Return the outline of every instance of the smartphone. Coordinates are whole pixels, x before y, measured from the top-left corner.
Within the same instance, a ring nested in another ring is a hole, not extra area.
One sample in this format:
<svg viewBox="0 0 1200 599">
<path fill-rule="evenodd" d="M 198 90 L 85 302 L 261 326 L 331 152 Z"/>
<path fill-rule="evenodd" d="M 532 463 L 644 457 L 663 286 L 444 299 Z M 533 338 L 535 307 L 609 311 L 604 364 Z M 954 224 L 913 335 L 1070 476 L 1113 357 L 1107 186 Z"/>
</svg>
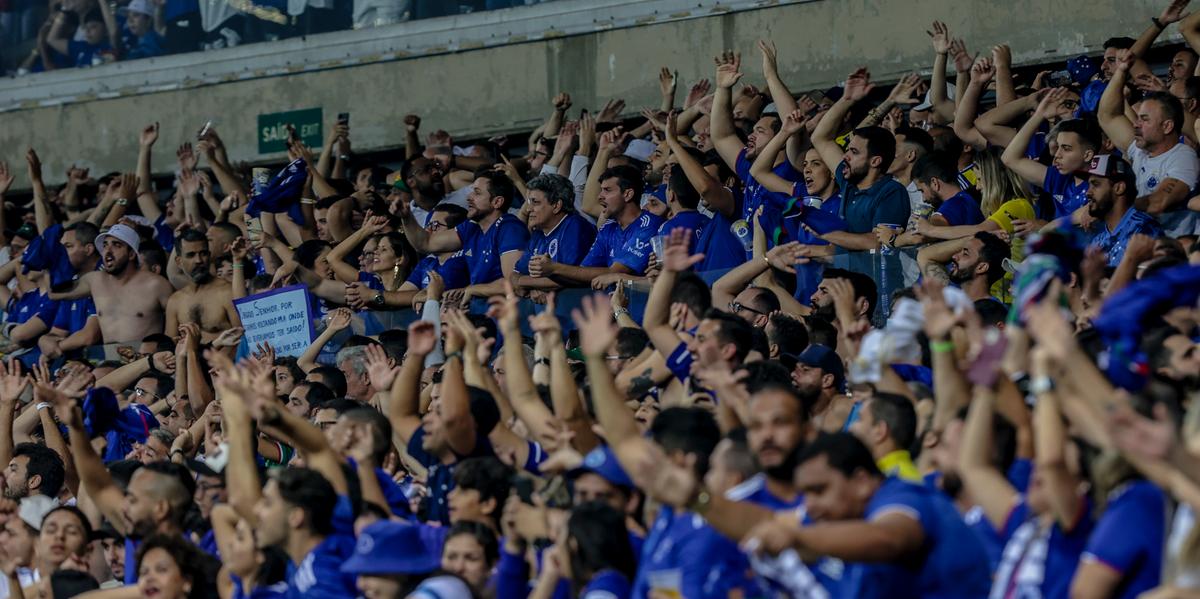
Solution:
<svg viewBox="0 0 1200 599">
<path fill-rule="evenodd" d="M 342 112 L 337 115 L 337 124 L 342 125 L 348 126 L 349 122 L 349 118 L 350 116 L 348 112 Z"/>
<path fill-rule="evenodd" d="M 197 140 L 202 140 L 211 129 L 213 124 L 211 120 L 206 122 L 204 126 L 200 129 L 197 135 Z"/>
<path fill-rule="evenodd" d="M 296 128 L 290 123 L 286 125 L 288 143 L 290 144 L 298 140 L 295 129 Z"/>
<path fill-rule="evenodd" d="M 1070 72 L 1065 70 L 1051 72 L 1047 79 L 1049 84 L 1054 87 L 1059 87 L 1069 85 L 1073 82 Z"/>
</svg>

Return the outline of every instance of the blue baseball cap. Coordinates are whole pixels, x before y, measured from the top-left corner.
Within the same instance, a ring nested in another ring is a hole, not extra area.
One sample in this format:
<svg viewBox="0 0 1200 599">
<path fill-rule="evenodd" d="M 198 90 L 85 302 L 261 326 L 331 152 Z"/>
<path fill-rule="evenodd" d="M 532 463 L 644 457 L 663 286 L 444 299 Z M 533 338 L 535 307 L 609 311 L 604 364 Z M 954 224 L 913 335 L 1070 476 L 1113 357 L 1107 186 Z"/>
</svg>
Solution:
<svg viewBox="0 0 1200 599">
<path fill-rule="evenodd" d="M 601 445 L 590 451 L 585 457 L 582 465 L 568 472 L 568 477 L 575 478 L 586 473 L 594 473 L 613 485 L 625 487 L 634 487 L 634 483 L 620 465 L 612 449 L 606 445 Z"/>
<path fill-rule="evenodd" d="M 793 369 L 796 364 L 803 364 L 810 367 L 819 368 L 826 374 L 831 374 L 835 377 L 834 388 L 840 391 L 844 391 L 845 377 L 845 369 L 841 357 L 830 347 L 819 344 L 814 344 L 807 347 L 804 351 L 797 355 L 786 355 L 790 360 L 781 360 L 786 366 L 790 365 Z"/>
<path fill-rule="evenodd" d="M 429 547 L 421 535 L 419 527 L 411 524 L 387 521 L 380 521 L 367 526 L 358 537 L 353 554 L 340 568 L 343 573 L 363 575 L 427 574 L 440 568 L 440 556 Z"/>
</svg>

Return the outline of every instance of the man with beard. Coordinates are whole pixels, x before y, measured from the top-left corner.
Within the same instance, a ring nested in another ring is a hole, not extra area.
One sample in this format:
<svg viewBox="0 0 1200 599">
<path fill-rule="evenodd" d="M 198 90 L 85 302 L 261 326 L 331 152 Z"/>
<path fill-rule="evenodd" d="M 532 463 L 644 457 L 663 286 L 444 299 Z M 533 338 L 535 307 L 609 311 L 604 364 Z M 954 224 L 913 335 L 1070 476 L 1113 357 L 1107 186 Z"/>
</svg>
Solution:
<svg viewBox="0 0 1200 599">
<path fill-rule="evenodd" d="M 207 343 L 227 329 L 241 326 L 240 318 L 232 302 L 232 288 L 230 283 L 212 275 L 210 245 L 205 235 L 194 229 L 186 229 L 176 242 L 175 263 L 189 279 L 190 283 L 170 296 L 167 306 L 165 333 L 177 337 L 179 325 L 195 323 L 200 326 L 202 342 Z"/>
<path fill-rule="evenodd" d="M 91 298 L 86 296 L 69 302 L 60 302 L 50 331 L 38 339 L 38 346 L 48 359 L 58 358 L 64 352 L 79 349 L 100 341 L 99 324 L 91 320 L 97 310 Z M 100 256 L 95 244 L 100 231 L 94 224 L 84 221 L 66 227 L 60 241 L 65 250 L 70 264 L 77 276 L 96 270 L 100 262 Z"/>
<path fill-rule="evenodd" d="M 167 279 L 141 269 L 138 262 L 139 237 L 131 227 L 118 223 L 96 238 L 102 249 L 103 270 L 86 272 L 71 291 L 60 294 L 51 292 L 51 300 L 72 300 L 91 295 L 95 303 L 102 336 L 105 343 L 139 344 L 146 336 L 163 331 L 164 313 L 173 290 Z M 201 238 L 207 248 L 207 243 Z"/>
<path fill-rule="evenodd" d="M 3 494 L 5 498 L 15 500 L 35 495 L 43 495 L 52 499 L 57 498 L 65 479 L 65 472 L 63 460 L 55 451 L 45 446 L 34 443 L 22 443 L 16 446 L 4 472 L 4 485 Z"/>
<path fill-rule="evenodd" d="M 436 253 L 462 250 L 470 268 L 470 285 L 462 289 L 448 291 L 444 298 L 447 303 L 466 300 L 476 296 L 483 297 L 502 292 L 503 277 L 513 272 L 516 264 L 523 256 L 528 243 L 529 232 L 517 216 L 508 213 L 516 192 L 512 182 L 505 174 L 482 169 L 477 175 L 468 198 L 467 220 L 455 228 L 431 232 L 426 230 L 413 211 L 401 203 L 399 208 L 405 234 L 420 253 Z"/>
<path fill-rule="evenodd" d="M 1135 177 L 1131 168 L 1124 160 L 1113 155 L 1101 155 L 1094 158 L 1088 168 L 1088 184 L 1086 209 L 1089 216 L 1097 220 L 1092 223 L 1090 244 L 1098 247 L 1106 254 L 1108 266 L 1115 267 L 1120 263 L 1129 239 L 1136 234 L 1158 237 L 1162 235 L 1162 228 L 1152 216 L 1134 207 L 1136 188 Z"/>
<path fill-rule="evenodd" d="M 797 356 L 785 355 L 780 358 L 784 366 L 791 366 L 791 379 L 809 413 L 813 427 L 823 432 L 835 432 L 846 430 L 856 416 L 858 404 L 844 393 L 845 381 L 845 368 L 840 356 L 826 345 L 812 344 Z"/>
<path fill-rule="evenodd" d="M 870 319 L 874 313 L 878 297 L 878 293 L 875 281 L 865 274 L 836 268 L 828 268 L 823 271 L 822 281 L 810 298 L 810 304 L 813 310 L 811 315 L 822 318 L 837 324 L 834 303 L 834 299 L 829 290 L 828 281 L 842 279 L 850 282 L 854 293 L 854 303 L 855 315 L 857 319 Z"/>
<path fill-rule="evenodd" d="M 978 232 L 973 236 L 943 242 L 925 247 L 919 251 L 917 259 L 925 276 L 938 279 L 945 283 L 951 283 L 963 290 L 972 301 L 994 299 L 990 292 L 992 285 L 1004 276 L 1003 261 L 1011 255 L 1010 247 L 997 236 L 988 232 Z"/>
<path fill-rule="evenodd" d="M 864 98 L 871 90 L 870 74 L 863 68 L 850 75 L 845 85 L 843 96 L 831 107 L 812 133 L 813 146 L 826 164 L 838 166 L 834 169 L 835 181 L 842 194 L 841 215 L 847 223 L 847 230 L 825 233 L 821 238 L 847 250 L 875 250 L 879 245 L 878 240 L 872 232 L 877 225 L 885 224 L 903 228 L 908 221 L 910 213 L 910 204 L 907 189 L 887 173 L 896 153 L 896 142 L 891 132 L 879 127 L 860 127 L 853 131 L 844 151 L 836 140 L 842 121 L 855 104 Z M 870 268 L 869 256 L 862 254 L 869 262 L 864 266 Z M 867 272 L 856 264 L 854 270 Z"/>
<path fill-rule="evenodd" d="M 422 226 L 428 224 L 429 216 L 433 213 L 434 209 L 445 197 L 445 190 L 443 178 L 444 174 L 440 162 L 421 156 L 419 156 L 401 165 L 401 179 L 404 185 L 411 194 L 410 210 L 418 223 Z"/>
<path fill-rule="evenodd" d="M 775 511 L 787 510 L 803 504 L 803 498 L 796 491 L 793 481 L 795 462 L 793 458 L 810 433 L 808 415 L 804 399 L 795 388 L 774 382 L 751 395 L 746 426 L 748 444 L 763 471 L 725 493 L 726 498 L 735 501 L 747 501 Z"/>
</svg>

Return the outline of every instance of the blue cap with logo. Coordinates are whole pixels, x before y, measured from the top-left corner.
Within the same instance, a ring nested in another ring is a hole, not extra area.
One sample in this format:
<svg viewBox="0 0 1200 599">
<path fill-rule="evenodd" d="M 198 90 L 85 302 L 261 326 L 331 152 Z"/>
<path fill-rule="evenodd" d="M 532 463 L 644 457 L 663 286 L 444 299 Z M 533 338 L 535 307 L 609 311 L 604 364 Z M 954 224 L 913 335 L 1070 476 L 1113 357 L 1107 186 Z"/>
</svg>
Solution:
<svg viewBox="0 0 1200 599">
<path fill-rule="evenodd" d="M 613 451 L 609 446 L 601 445 L 590 451 L 584 458 L 583 464 L 579 467 L 572 470 L 568 473 L 569 477 L 574 478 L 586 473 L 594 473 L 614 485 L 633 488 L 634 484 L 620 465 Z"/>
<path fill-rule="evenodd" d="M 341 572 L 360 575 L 382 575 L 421 574 L 433 572 L 440 567 L 440 556 L 430 549 L 421 534 L 420 527 L 411 524 L 386 521 L 380 521 L 367 526 L 358 537 L 353 555 L 341 567 Z"/>
<path fill-rule="evenodd" d="M 830 347 L 819 344 L 813 344 L 797 355 L 786 355 L 781 357 L 781 362 L 791 370 L 798 364 L 803 364 L 810 367 L 819 368 L 826 374 L 834 375 L 834 388 L 840 391 L 844 391 L 845 377 L 845 369 L 841 357 Z"/>
</svg>

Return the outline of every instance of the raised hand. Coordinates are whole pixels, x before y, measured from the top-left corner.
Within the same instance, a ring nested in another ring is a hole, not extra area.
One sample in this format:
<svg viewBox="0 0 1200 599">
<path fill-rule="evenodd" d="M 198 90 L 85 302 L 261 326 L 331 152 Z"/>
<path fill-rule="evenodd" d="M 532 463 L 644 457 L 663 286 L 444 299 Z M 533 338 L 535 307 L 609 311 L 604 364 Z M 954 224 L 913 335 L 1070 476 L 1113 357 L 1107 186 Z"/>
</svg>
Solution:
<svg viewBox="0 0 1200 599">
<path fill-rule="evenodd" d="M 893 88 L 888 98 L 897 104 L 908 105 L 920 103 L 920 99 L 917 93 L 922 80 L 918 74 L 912 73 L 901 78 Z"/>
<path fill-rule="evenodd" d="M 625 101 L 622 99 L 613 99 L 608 101 L 604 107 L 596 117 L 596 121 L 599 123 L 618 122 L 618 118 L 625 106 Z"/>
<path fill-rule="evenodd" d="M 212 347 L 238 347 L 244 334 L 244 328 L 240 327 L 235 327 L 222 331 L 212 342 Z"/>
<path fill-rule="evenodd" d="M 992 48 L 992 61 L 996 69 L 1011 68 L 1011 48 L 1006 44 L 1000 44 Z"/>
<path fill-rule="evenodd" d="M 948 338 L 951 331 L 959 322 L 959 318 L 953 313 L 944 299 L 943 284 L 935 278 L 926 277 L 921 285 L 917 286 L 914 290 L 923 307 L 924 317 L 924 331 L 930 340 L 942 340 Z"/>
<path fill-rule="evenodd" d="M 718 88 L 726 89 L 730 89 L 741 79 L 743 74 L 740 71 L 740 53 L 726 51 L 721 55 L 714 58 L 716 69 L 715 81 Z"/>
<path fill-rule="evenodd" d="M 0 161 L 0 195 L 6 194 L 13 183 L 15 179 L 9 169 L 8 163 L 5 161 Z"/>
<path fill-rule="evenodd" d="M 30 376 L 23 374 L 20 361 L 12 360 L 8 362 L 0 362 L 0 402 L 15 404 L 31 382 Z"/>
<path fill-rule="evenodd" d="M 794 264 L 803 264 L 809 262 L 809 258 L 806 254 L 806 250 L 804 246 L 798 242 L 791 242 L 779 245 L 769 249 L 765 255 L 766 260 L 772 267 L 788 273 L 795 273 Z"/>
<path fill-rule="evenodd" d="M 787 115 L 781 127 L 781 133 L 789 137 L 804 128 L 808 120 L 806 112 L 798 108 Z"/>
<path fill-rule="evenodd" d="M 32 182 L 42 182 L 42 165 L 39 156 L 33 148 L 28 148 L 26 155 L 26 159 L 30 178 Z"/>
<path fill-rule="evenodd" d="M 535 335 L 544 336 L 550 336 L 556 340 L 561 334 L 561 324 L 556 315 L 555 308 L 555 304 L 556 298 L 554 293 L 549 293 L 544 310 L 540 313 L 528 317 L 529 324 Z"/>
<path fill-rule="evenodd" d="M 1158 18 L 1159 22 L 1166 25 L 1180 21 L 1187 17 L 1188 13 L 1183 12 L 1190 2 L 1190 0 L 1173 0 L 1160 14 Z"/>
<path fill-rule="evenodd" d="M 849 75 L 845 83 L 843 97 L 849 101 L 853 102 L 857 102 L 863 99 L 874 89 L 874 85 L 871 81 L 870 74 L 867 68 L 861 67 Z"/>
<path fill-rule="evenodd" d="M 981 58 L 971 67 L 971 83 L 986 84 L 994 78 L 996 70 L 990 59 L 986 58 Z"/>
<path fill-rule="evenodd" d="M 131 200 L 136 198 L 139 181 L 138 177 L 132 173 L 125 173 L 120 176 L 119 197 Z"/>
<path fill-rule="evenodd" d="M 1066 87 L 1059 87 L 1050 90 L 1046 93 L 1037 106 L 1035 115 L 1043 119 L 1049 119 L 1056 115 L 1062 100 L 1066 98 L 1070 92 Z"/>
<path fill-rule="evenodd" d="M 369 380 L 373 389 L 378 392 L 389 390 L 400 371 L 400 367 L 396 365 L 392 359 L 388 357 L 381 345 L 371 344 L 365 347 L 365 356 Z"/>
<path fill-rule="evenodd" d="M 677 72 L 672 72 L 668 67 L 664 66 L 660 70 L 658 77 L 661 95 L 666 96 L 671 96 L 675 93 L 677 82 Z"/>
<path fill-rule="evenodd" d="M 552 101 L 553 106 L 556 111 L 565 112 L 572 106 L 571 96 L 565 92 L 560 92 L 555 95 Z"/>
<path fill-rule="evenodd" d="M 967 49 L 965 43 L 962 39 L 955 39 L 951 44 L 950 51 L 955 67 L 957 73 L 964 73 L 968 72 L 974 63 L 974 58 Z"/>
<path fill-rule="evenodd" d="M 778 70 L 777 63 L 777 50 L 773 41 L 764 39 L 758 39 L 757 45 L 762 57 L 762 67 L 764 75 L 769 76 L 776 75 Z"/>
<path fill-rule="evenodd" d="M 663 255 L 660 261 L 665 271 L 681 272 L 687 270 L 704 259 L 704 254 L 689 254 L 690 239 L 694 237 L 688 228 L 678 227 L 671 231 L 664 243 Z"/>
<path fill-rule="evenodd" d="M 711 92 L 711 82 L 707 79 L 701 79 L 691 86 L 688 94 L 685 99 L 683 107 L 686 109 L 694 105 Z"/>
<path fill-rule="evenodd" d="M 342 331 L 350 325 L 353 314 L 353 312 L 347 308 L 338 308 L 329 313 L 327 317 L 327 329 L 336 332 Z"/>
<path fill-rule="evenodd" d="M 426 321 L 414 321 L 408 328 L 408 354 L 422 358 L 432 352 L 437 342 L 436 328 L 433 323 Z"/>
<path fill-rule="evenodd" d="M 193 150 L 192 144 L 189 141 L 179 146 L 176 153 L 178 165 L 182 171 L 190 171 L 195 169 L 197 164 L 197 158 Z"/>
<path fill-rule="evenodd" d="M 948 27 L 942 22 L 934 20 L 931 26 L 933 30 L 927 30 L 927 33 L 931 39 L 932 46 L 936 54 L 947 54 L 949 50 L 951 42 Z"/>
<path fill-rule="evenodd" d="M 421 124 L 421 118 L 415 114 L 407 114 L 403 119 L 403 121 L 406 131 L 414 133 L 418 131 Z"/>
<path fill-rule="evenodd" d="M 159 122 L 154 123 L 146 126 L 141 130 L 139 137 L 139 142 L 142 147 L 150 147 L 157 141 L 159 134 Z"/>
<path fill-rule="evenodd" d="M 603 359 L 610 345 L 615 341 L 618 329 L 612 318 L 610 301 L 607 295 L 601 294 L 596 294 L 590 297 L 584 297 L 580 308 L 572 311 L 572 317 L 579 331 L 580 343 L 580 348 L 586 357 Z"/>
</svg>

